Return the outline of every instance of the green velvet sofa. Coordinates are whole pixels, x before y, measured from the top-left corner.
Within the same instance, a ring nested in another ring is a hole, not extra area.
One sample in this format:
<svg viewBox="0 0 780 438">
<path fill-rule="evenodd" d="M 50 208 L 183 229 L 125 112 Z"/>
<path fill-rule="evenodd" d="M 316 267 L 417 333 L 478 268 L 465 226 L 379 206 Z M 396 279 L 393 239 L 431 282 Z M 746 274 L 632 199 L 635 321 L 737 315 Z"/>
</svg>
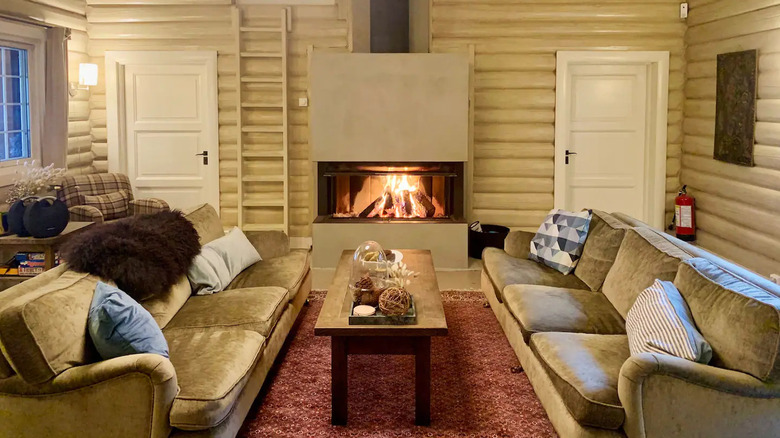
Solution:
<svg viewBox="0 0 780 438">
<path fill-rule="evenodd" d="M 780 286 L 735 264 L 659 231 L 624 214 L 595 211 L 581 261 L 572 275 L 563 275 L 527 258 L 533 233 L 514 231 L 505 239 L 505 250 L 487 248 L 483 254 L 482 289 L 558 434 L 562 437 L 686 438 L 693 437 L 780 437 Z M 637 295 L 657 278 L 674 282 L 689 306 L 696 325 L 713 348 L 713 361 L 705 365 L 661 354 L 630 355 L 624 320 Z"/>
<path fill-rule="evenodd" d="M 98 277 L 71 271 L 63 265 L 0 293 L 0 436 L 27 437 L 231 437 L 236 435 L 309 294 L 311 286 L 309 251 L 290 250 L 287 236 L 280 231 L 246 233 L 264 259 L 239 274 L 224 292 L 206 296 L 193 296 L 186 277 L 166 294 L 142 303 L 162 328 L 169 345 L 170 359 L 150 354 L 133 355 L 100 361 L 91 343 L 86 328 L 88 310 Z M 224 235 L 223 226 L 213 206 L 203 205 L 185 212 L 198 231 L 202 245 Z"/>
</svg>

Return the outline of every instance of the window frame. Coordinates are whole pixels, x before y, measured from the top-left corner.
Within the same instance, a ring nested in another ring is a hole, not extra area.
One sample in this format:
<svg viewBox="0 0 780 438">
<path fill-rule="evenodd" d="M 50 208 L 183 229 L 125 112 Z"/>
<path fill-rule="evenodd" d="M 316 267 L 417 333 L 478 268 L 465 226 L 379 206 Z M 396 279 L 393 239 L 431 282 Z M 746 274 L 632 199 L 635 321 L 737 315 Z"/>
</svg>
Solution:
<svg viewBox="0 0 780 438">
<path fill-rule="evenodd" d="M 30 157 L 16 160 L 8 160 L 0 162 L 0 186 L 10 185 L 17 176 L 17 172 L 27 162 L 35 161 L 37 165 L 41 166 L 41 146 L 45 99 L 45 68 L 46 30 L 40 26 L 30 25 L 0 19 L 3 25 L 0 31 L 0 46 L 27 50 L 28 78 L 29 122 Z"/>
</svg>

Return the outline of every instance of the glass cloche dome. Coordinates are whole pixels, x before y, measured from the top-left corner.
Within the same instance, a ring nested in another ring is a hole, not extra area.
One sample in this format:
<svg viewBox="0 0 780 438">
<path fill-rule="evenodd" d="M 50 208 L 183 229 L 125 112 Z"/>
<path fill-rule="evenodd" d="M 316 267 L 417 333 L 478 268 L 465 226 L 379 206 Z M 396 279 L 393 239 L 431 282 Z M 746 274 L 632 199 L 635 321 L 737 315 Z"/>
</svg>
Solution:
<svg viewBox="0 0 780 438">
<path fill-rule="evenodd" d="M 386 286 L 388 275 L 388 270 L 389 264 L 385 253 L 381 245 L 374 241 L 367 241 L 360 244 L 353 254 L 349 286 L 353 299 L 357 303 L 375 306 L 379 294 Z"/>
</svg>

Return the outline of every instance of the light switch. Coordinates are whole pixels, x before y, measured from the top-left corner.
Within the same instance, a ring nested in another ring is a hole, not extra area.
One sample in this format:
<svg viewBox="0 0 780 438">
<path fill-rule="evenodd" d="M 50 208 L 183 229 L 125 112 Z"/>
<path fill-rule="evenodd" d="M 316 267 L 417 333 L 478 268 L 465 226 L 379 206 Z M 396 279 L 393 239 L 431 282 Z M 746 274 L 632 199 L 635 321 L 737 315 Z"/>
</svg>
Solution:
<svg viewBox="0 0 780 438">
<path fill-rule="evenodd" d="M 301 97 L 298 99 L 298 103 L 299 107 L 308 107 L 308 98 L 306 97 Z"/>
</svg>

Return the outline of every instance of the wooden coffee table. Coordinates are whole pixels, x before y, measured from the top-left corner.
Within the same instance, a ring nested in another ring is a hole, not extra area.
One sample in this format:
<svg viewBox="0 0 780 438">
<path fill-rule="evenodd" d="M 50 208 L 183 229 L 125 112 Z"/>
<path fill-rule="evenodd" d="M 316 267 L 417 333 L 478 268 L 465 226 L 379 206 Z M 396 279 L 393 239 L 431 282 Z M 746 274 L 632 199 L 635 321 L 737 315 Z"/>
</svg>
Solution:
<svg viewBox="0 0 780 438">
<path fill-rule="evenodd" d="M 431 336 L 444 336 L 449 333 L 430 251 L 424 250 L 401 250 L 404 256 L 403 261 L 410 269 L 419 273 L 407 289 L 414 297 L 417 314 L 417 323 L 413 325 L 349 325 L 348 319 L 351 301 L 348 285 L 353 250 L 343 252 L 332 283 L 329 289 L 315 327 L 315 336 L 331 336 L 332 425 L 345 425 L 347 421 L 348 354 L 378 354 L 415 355 L 416 425 L 430 425 L 431 368 Z"/>
</svg>

